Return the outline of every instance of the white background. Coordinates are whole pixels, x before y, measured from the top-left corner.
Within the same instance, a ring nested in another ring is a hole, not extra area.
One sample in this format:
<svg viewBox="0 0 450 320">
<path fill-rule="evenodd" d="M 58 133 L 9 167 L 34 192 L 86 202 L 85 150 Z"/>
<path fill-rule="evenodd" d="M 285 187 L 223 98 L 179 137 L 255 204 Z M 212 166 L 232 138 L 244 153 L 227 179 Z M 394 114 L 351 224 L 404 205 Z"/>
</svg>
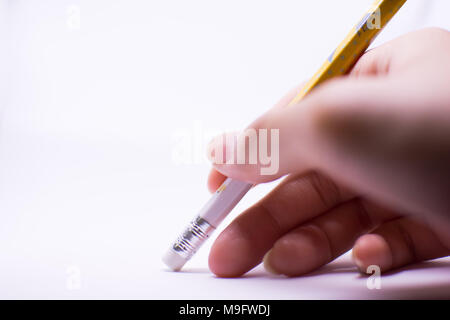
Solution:
<svg viewBox="0 0 450 320">
<path fill-rule="evenodd" d="M 384 288 L 376 293 L 365 288 L 365 281 L 345 258 L 313 275 L 297 279 L 278 279 L 269 276 L 260 268 L 241 279 L 217 279 L 207 270 L 207 255 L 211 240 L 186 267 L 186 273 L 169 273 L 159 259 L 172 240 L 208 198 L 206 179 L 209 167 L 204 157 L 204 145 L 214 131 L 242 128 L 272 105 L 285 92 L 312 74 L 368 8 L 372 0 L 316 1 L 169 0 L 165 1 L 111 0 L 68 1 L 56 0 L 0 0 L 0 298 L 307 298 L 440 296 L 450 292 L 448 259 L 383 278 Z M 406 32 L 428 26 L 439 26 L 449 29 L 450 1 L 411 0 L 376 41 L 381 43 Z M 265 194 L 274 185 L 264 185 L 253 189 L 224 223 Z M 178 164 L 181 142 L 187 143 L 187 161 Z"/>
</svg>

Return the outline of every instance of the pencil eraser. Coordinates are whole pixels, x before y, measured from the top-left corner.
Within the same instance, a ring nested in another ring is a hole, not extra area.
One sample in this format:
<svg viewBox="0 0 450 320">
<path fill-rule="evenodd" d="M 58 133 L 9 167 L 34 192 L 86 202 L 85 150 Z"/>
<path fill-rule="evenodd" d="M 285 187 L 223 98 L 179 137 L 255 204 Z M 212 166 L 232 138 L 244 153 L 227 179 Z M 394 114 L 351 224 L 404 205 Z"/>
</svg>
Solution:
<svg viewBox="0 0 450 320">
<path fill-rule="evenodd" d="M 162 259 L 165 264 L 173 271 L 177 271 L 181 270 L 181 269 L 188 260 L 184 258 L 177 253 L 173 250 L 169 249 L 165 254 Z"/>
</svg>

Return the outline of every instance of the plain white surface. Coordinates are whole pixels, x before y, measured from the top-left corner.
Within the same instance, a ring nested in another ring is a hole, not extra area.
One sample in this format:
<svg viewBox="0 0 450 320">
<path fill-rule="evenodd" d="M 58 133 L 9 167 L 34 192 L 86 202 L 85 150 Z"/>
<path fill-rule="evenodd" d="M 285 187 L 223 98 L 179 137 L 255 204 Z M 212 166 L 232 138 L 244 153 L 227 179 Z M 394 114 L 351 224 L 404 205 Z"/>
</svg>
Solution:
<svg viewBox="0 0 450 320">
<path fill-rule="evenodd" d="M 207 271 L 207 253 L 212 240 L 189 262 L 184 273 L 168 273 L 160 259 L 168 246 L 209 197 L 205 184 L 209 166 L 204 158 L 204 145 L 215 131 L 242 128 L 273 104 L 286 91 L 311 75 L 357 21 L 372 0 L 322 1 L 213 1 L 207 0 L 123 1 L 0 0 L 1 72 L 0 109 L 0 298 L 238 298 L 251 299 L 448 297 L 450 290 L 450 259 L 418 265 L 411 269 L 382 277 L 382 290 L 370 290 L 346 257 L 308 276 L 296 279 L 270 277 L 260 267 L 241 279 L 217 279 Z M 376 42 L 381 43 L 407 31 L 433 25 L 449 28 L 449 1 L 411 0 Z M 227 219 L 225 224 L 274 186 L 270 184 L 254 188 Z M 180 145 L 187 146 L 188 159 L 180 159 Z"/>
</svg>

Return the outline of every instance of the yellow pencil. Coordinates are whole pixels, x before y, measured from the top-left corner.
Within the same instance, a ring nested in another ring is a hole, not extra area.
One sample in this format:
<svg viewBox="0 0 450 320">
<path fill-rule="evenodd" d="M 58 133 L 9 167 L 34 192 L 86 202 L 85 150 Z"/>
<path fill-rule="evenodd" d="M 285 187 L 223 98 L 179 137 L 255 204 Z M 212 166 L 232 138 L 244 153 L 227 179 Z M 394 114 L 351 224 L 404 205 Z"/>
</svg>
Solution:
<svg viewBox="0 0 450 320">
<path fill-rule="evenodd" d="M 356 26 L 351 31 L 345 39 L 330 56 L 318 71 L 302 89 L 299 94 L 289 103 L 293 104 L 299 101 L 314 88 L 327 80 L 347 73 L 369 46 L 372 41 L 404 4 L 407 0 L 377 0 Z M 162 259 L 171 270 L 178 271 L 190 259 L 209 236 L 253 185 L 249 183 L 227 178 L 202 209 L 197 216 L 173 244 Z"/>
<path fill-rule="evenodd" d="M 363 17 L 359 23 L 353 28 L 347 36 L 330 56 L 316 73 L 305 85 L 294 99 L 289 104 L 294 104 L 298 102 L 313 89 L 325 81 L 338 76 L 346 74 L 353 66 L 367 49 L 378 34 L 386 25 L 404 4 L 407 0 L 377 0 Z"/>
</svg>

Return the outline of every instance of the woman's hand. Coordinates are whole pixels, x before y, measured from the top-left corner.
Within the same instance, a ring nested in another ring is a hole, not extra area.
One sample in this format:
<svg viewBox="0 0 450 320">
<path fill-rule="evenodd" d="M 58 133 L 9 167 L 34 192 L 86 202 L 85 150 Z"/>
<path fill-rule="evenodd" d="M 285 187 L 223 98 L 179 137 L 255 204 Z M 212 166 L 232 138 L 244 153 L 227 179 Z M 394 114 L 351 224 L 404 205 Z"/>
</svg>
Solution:
<svg viewBox="0 0 450 320">
<path fill-rule="evenodd" d="M 264 260 L 266 269 L 274 273 L 295 276 L 309 272 L 327 263 L 352 248 L 355 262 L 363 273 L 369 265 L 378 265 L 383 272 L 415 262 L 450 255 L 450 32 L 438 29 L 426 29 L 402 37 L 368 52 L 362 57 L 349 75 L 326 83 L 313 91 L 298 104 L 286 107 L 299 90 L 292 91 L 272 109 L 250 125 L 251 129 L 279 129 L 279 171 L 272 175 L 260 175 L 260 165 L 214 164 L 208 183 L 210 190 L 215 190 L 227 176 L 237 179 L 255 183 L 270 181 L 285 175 L 290 175 L 267 196 L 236 218 L 219 236 L 212 247 L 209 260 L 210 269 L 218 276 L 229 277 L 240 276 Z"/>
</svg>

